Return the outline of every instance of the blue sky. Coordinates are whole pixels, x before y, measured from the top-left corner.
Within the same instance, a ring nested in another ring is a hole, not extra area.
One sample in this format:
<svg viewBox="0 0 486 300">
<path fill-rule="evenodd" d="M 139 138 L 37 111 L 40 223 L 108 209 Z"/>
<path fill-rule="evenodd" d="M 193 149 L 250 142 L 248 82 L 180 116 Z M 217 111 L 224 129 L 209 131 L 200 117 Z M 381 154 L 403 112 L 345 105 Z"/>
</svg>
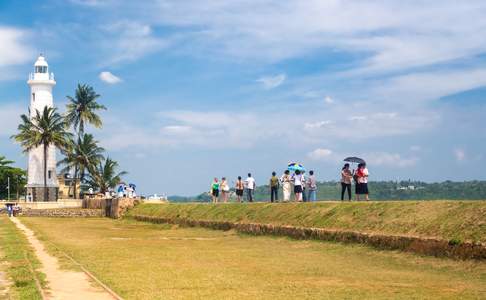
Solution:
<svg viewBox="0 0 486 300">
<path fill-rule="evenodd" d="M 102 95 L 100 101 L 109 108 L 103 115 L 104 129 L 88 129 L 129 174 L 126 179 L 137 184 L 142 193 L 162 193 L 188 195 L 206 191 L 213 176 L 234 178 L 252 171 L 258 183 L 265 183 L 271 171 L 281 172 L 289 161 L 297 161 L 315 170 L 320 180 L 336 180 L 343 157 L 350 155 L 362 156 L 369 164 L 371 179 L 415 179 L 429 181 L 484 179 L 486 135 L 484 116 L 486 112 L 486 4 L 482 1 L 408 1 L 287 1 L 275 0 L 253 1 L 161 1 L 78 0 L 14 1 L 2 0 L 0 7 L 0 154 L 15 160 L 19 166 L 26 167 L 26 158 L 9 138 L 14 133 L 21 113 L 27 112 L 29 90 L 26 81 L 38 53 L 44 53 L 57 80 L 53 95 L 56 105 L 63 111 L 67 95 L 72 95 L 77 83 L 89 83 Z"/>
</svg>

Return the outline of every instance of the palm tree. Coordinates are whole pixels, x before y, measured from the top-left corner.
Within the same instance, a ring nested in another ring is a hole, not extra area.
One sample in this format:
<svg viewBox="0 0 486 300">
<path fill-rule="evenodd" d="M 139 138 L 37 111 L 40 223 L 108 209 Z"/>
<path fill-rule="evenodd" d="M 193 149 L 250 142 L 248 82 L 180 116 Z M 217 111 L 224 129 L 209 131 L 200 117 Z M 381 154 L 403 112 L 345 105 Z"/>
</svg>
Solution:
<svg viewBox="0 0 486 300">
<path fill-rule="evenodd" d="M 67 96 L 67 97 L 70 102 L 66 105 L 67 111 L 65 118 L 67 123 L 72 126 L 77 133 L 79 138 L 84 132 L 85 124 L 89 123 L 99 128 L 103 125 L 100 117 L 96 113 L 97 110 L 106 110 L 106 107 L 98 103 L 97 99 L 101 96 L 96 93 L 92 87 L 86 84 L 78 84 L 77 88 L 75 92 L 75 97 Z"/>
<path fill-rule="evenodd" d="M 14 163 L 14 161 L 7 160 L 5 156 L 0 156 L 0 170 L 5 168 L 9 168 L 9 165 Z"/>
<path fill-rule="evenodd" d="M 11 137 L 20 143 L 23 148 L 25 153 L 40 146 L 43 146 L 44 168 L 44 198 L 46 201 L 48 197 L 47 182 L 47 153 L 49 146 L 54 146 L 61 149 L 68 147 L 67 141 L 71 138 L 72 134 L 67 131 L 67 127 L 63 117 L 59 114 L 55 108 L 49 107 L 44 107 L 42 114 L 37 110 L 35 116 L 31 119 L 24 114 L 21 116 L 22 122 L 18 127 L 19 133 Z"/>
<path fill-rule="evenodd" d="M 65 158 L 57 163 L 66 167 L 60 172 L 67 172 L 72 169 L 74 169 L 74 196 L 75 198 L 77 193 L 76 188 L 76 182 L 79 173 L 80 182 L 82 182 L 86 175 L 86 171 L 93 169 L 103 160 L 103 148 L 98 146 L 98 141 L 95 140 L 91 134 L 83 134 L 76 142 L 72 139 L 69 140 L 69 147 L 63 151 Z"/>
<path fill-rule="evenodd" d="M 118 167 L 118 163 L 108 157 L 104 162 L 104 165 L 101 161 L 95 169 L 91 170 L 88 179 L 88 184 L 102 193 L 106 193 L 109 189 L 114 187 L 121 182 L 121 177 L 127 174 L 127 172 L 123 171 L 116 174 L 116 168 Z"/>
</svg>

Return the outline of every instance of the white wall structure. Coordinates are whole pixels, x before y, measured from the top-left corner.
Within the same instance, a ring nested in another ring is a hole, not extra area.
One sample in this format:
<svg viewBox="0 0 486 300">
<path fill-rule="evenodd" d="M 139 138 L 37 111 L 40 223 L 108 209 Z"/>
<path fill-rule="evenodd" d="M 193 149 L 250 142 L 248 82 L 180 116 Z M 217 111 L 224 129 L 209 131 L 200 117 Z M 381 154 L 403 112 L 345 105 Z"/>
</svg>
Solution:
<svg viewBox="0 0 486 300">
<path fill-rule="evenodd" d="M 49 146 L 47 153 L 47 178 L 48 196 L 45 200 L 44 189 L 44 159 L 43 146 L 39 146 L 29 152 L 28 169 L 27 200 L 38 201 L 57 201 L 58 189 L 58 183 L 56 173 L 56 150 L 54 146 Z M 27 82 L 30 87 L 30 103 L 29 112 L 31 120 L 35 115 L 38 110 L 41 115 L 45 107 L 53 107 L 53 100 L 52 91 L 53 87 L 56 83 L 54 79 L 54 74 L 49 72 L 48 64 L 44 57 L 40 55 L 34 65 L 34 73 L 31 73 Z"/>
</svg>

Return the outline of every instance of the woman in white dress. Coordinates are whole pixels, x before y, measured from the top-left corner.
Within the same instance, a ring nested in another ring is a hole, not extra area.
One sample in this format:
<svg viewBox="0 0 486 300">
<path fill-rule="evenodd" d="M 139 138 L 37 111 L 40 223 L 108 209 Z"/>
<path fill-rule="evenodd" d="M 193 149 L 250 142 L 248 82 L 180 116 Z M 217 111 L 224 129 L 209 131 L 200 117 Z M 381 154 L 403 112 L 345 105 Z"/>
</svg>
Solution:
<svg viewBox="0 0 486 300">
<path fill-rule="evenodd" d="M 291 178 L 289 170 L 286 170 L 280 179 L 283 189 L 283 201 L 286 202 L 290 201 L 291 191 Z"/>
</svg>

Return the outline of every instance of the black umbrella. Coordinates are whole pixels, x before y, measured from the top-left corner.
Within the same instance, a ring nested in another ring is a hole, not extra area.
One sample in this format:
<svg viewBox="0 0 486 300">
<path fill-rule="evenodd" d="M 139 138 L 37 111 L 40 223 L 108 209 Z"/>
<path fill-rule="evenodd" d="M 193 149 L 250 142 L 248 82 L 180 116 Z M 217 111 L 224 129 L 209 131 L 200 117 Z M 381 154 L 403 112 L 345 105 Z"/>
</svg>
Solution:
<svg viewBox="0 0 486 300">
<path fill-rule="evenodd" d="M 344 159 L 345 162 L 358 163 L 358 164 L 361 163 L 366 163 L 365 160 L 362 159 L 358 157 L 348 157 Z"/>
</svg>

